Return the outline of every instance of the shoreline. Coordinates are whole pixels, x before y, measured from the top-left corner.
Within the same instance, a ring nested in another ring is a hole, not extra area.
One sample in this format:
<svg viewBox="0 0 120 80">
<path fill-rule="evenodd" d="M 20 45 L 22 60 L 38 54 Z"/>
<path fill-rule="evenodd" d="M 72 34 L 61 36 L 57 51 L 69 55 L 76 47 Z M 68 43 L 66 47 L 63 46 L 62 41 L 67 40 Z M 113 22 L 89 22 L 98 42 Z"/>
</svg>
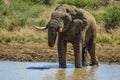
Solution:
<svg viewBox="0 0 120 80">
<path fill-rule="evenodd" d="M 58 57 L 56 45 L 55 46 L 53 49 L 50 49 L 47 44 L 46 42 L 38 43 L 34 43 L 30 42 L 32 43 L 26 43 L 22 44 L 18 43 L 10 43 L 6 44 L 0 43 L 0 61 L 6 61 L 6 60 L 10 61 L 27 62 L 58 62 Z M 97 44 L 96 47 L 96 54 L 98 58 L 99 62 L 99 63 L 116 64 L 120 64 L 120 45 L 103 44 Z M 68 44 L 67 59 L 67 63 L 74 63 L 74 55 L 72 45 Z M 87 62 L 90 62 L 90 58 L 88 53 L 87 58 Z"/>
</svg>

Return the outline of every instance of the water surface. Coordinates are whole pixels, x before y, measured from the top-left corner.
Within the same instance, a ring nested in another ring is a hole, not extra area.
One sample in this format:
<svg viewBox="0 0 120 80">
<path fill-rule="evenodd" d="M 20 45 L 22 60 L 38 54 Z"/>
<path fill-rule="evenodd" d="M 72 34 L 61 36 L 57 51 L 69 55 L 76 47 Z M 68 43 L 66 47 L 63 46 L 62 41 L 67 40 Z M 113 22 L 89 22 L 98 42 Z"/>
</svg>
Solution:
<svg viewBox="0 0 120 80">
<path fill-rule="evenodd" d="M 73 64 L 67 64 L 67 68 L 66 69 L 62 69 L 58 68 L 58 63 L 39 62 L 16 62 L 4 61 L 0 61 L 0 80 L 120 80 L 120 65 L 114 64 L 110 65 L 106 64 L 101 64 L 97 67 L 98 66 L 89 66 L 78 69 L 75 69 Z"/>
</svg>

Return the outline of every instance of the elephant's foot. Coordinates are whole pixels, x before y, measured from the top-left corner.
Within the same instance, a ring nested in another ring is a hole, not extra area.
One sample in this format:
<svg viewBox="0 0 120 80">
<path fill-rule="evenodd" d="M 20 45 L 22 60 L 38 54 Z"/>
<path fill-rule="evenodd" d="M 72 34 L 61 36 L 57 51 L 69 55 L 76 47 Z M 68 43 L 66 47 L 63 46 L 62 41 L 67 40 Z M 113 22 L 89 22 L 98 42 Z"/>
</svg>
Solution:
<svg viewBox="0 0 120 80">
<path fill-rule="evenodd" d="M 59 68 L 66 68 L 66 63 L 59 63 Z"/>
<path fill-rule="evenodd" d="M 87 63 L 81 65 L 84 67 L 87 66 Z"/>
<path fill-rule="evenodd" d="M 59 66 L 59 68 L 66 68 L 66 66 Z"/>
<path fill-rule="evenodd" d="M 82 63 L 82 66 L 87 66 L 87 62 L 86 61 Z"/>
<path fill-rule="evenodd" d="M 97 65 L 98 66 L 99 65 L 97 60 L 95 61 L 93 61 L 88 65 L 92 66 Z"/>
<path fill-rule="evenodd" d="M 81 68 L 82 66 L 82 64 L 76 63 L 75 66 L 75 68 Z"/>
<path fill-rule="evenodd" d="M 75 68 L 81 68 L 83 66 L 75 66 Z"/>
</svg>

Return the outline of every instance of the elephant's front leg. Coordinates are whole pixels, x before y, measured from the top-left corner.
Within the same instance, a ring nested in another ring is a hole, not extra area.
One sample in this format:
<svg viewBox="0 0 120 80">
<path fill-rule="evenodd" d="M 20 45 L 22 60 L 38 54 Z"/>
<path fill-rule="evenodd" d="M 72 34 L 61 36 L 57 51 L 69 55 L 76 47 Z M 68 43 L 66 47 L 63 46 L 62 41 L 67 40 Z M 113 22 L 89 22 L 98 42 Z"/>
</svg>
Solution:
<svg viewBox="0 0 120 80">
<path fill-rule="evenodd" d="M 66 46 L 67 48 L 67 43 L 60 39 L 58 41 L 58 53 L 59 63 L 59 67 L 62 68 L 66 68 L 66 48 L 67 50 Z"/>
<path fill-rule="evenodd" d="M 82 54 L 81 50 L 82 52 L 81 48 L 82 50 L 80 42 L 74 42 L 73 45 L 74 50 L 75 62 L 75 67 L 77 68 L 81 68 L 82 66 Z"/>
<path fill-rule="evenodd" d="M 85 47 L 82 49 L 82 64 L 83 66 L 87 66 L 87 62 L 86 59 L 87 55 L 87 51 Z"/>
</svg>

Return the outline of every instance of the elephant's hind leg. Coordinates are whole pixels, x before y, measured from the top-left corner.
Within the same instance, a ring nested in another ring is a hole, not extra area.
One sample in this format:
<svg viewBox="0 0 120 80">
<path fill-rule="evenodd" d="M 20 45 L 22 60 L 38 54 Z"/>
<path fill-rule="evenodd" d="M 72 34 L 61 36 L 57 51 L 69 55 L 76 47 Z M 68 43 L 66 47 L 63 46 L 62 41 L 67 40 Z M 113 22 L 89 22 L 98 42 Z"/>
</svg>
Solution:
<svg viewBox="0 0 120 80">
<path fill-rule="evenodd" d="M 91 65 L 98 65 L 98 61 L 96 57 L 95 48 L 95 43 L 96 43 L 95 39 L 90 39 L 88 47 L 88 51 L 91 57 L 91 62 L 92 60 Z"/>
</svg>

